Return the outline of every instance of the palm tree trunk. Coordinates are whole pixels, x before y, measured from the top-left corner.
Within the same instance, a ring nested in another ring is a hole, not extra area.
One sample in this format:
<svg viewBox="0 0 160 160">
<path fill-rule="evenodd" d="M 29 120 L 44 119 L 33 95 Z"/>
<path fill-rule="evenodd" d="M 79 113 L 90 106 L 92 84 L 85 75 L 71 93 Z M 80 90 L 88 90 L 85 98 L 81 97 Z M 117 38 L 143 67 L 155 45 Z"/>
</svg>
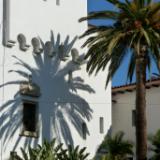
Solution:
<svg viewBox="0 0 160 160">
<path fill-rule="evenodd" d="M 146 111 L 146 91 L 145 87 L 146 77 L 146 60 L 145 55 L 146 49 L 145 51 L 141 49 L 141 52 L 139 56 L 137 56 L 136 61 L 136 160 L 146 160 L 147 152 L 147 128 Z"/>
</svg>

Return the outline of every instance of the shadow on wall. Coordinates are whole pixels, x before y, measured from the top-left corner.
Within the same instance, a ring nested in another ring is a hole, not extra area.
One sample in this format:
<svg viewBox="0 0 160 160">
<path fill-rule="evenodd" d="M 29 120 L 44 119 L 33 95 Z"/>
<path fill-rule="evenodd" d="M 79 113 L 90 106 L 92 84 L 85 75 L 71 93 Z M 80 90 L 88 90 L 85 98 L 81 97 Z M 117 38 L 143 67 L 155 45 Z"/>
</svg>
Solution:
<svg viewBox="0 0 160 160">
<path fill-rule="evenodd" d="M 60 40 L 60 35 L 58 34 L 55 41 L 53 33 L 51 33 L 51 40 L 44 44 L 42 40 L 38 39 L 42 47 L 43 51 L 42 53 L 33 53 L 33 57 L 35 61 L 37 67 L 33 68 L 29 63 L 25 62 L 18 58 L 14 56 L 13 57 L 17 61 L 15 65 L 17 65 L 17 70 L 9 70 L 10 74 L 18 74 L 19 76 L 24 78 L 24 80 L 14 81 L 10 81 L 0 86 L 0 87 L 4 87 L 7 85 L 19 85 L 25 83 L 29 83 L 30 81 L 40 87 L 41 96 L 37 100 L 39 104 L 39 127 L 40 125 L 39 133 L 41 137 L 49 140 L 55 137 L 60 141 L 64 140 L 66 144 L 74 145 L 70 124 L 74 127 L 80 136 L 83 137 L 82 129 L 82 125 L 87 119 L 87 121 L 91 120 L 92 116 L 92 110 L 86 100 L 82 97 L 78 95 L 79 90 L 81 90 L 90 93 L 96 93 L 87 83 L 86 85 L 84 81 L 81 77 L 73 75 L 75 71 L 81 70 L 80 66 L 85 64 L 84 55 L 79 56 L 78 51 L 72 48 L 76 40 L 76 36 L 70 43 L 68 35 L 65 40 L 62 44 Z M 22 123 L 22 112 L 21 105 L 23 97 L 19 92 L 15 93 L 14 100 L 8 100 L 1 108 L 2 117 L 0 118 L 0 122 L 2 127 L 0 137 L 4 139 L 3 145 L 5 149 L 8 143 L 12 138 L 15 135 L 16 131 Z M 38 143 L 38 139 L 30 138 L 25 137 L 24 147 L 27 147 L 28 144 L 32 144 L 34 146 Z M 13 149 L 14 151 L 23 137 L 24 140 L 24 137 L 18 136 Z M 86 133 L 89 134 L 88 128 Z"/>
</svg>

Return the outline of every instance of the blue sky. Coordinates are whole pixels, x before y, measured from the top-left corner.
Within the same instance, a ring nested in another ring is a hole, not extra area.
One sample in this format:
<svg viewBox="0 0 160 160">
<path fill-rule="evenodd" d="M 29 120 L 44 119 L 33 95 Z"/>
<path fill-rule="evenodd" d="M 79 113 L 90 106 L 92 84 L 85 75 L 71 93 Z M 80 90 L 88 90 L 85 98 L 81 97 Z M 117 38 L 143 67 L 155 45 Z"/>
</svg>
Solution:
<svg viewBox="0 0 160 160">
<path fill-rule="evenodd" d="M 122 64 L 115 75 L 112 80 L 112 86 L 114 86 L 125 85 L 127 81 L 127 72 L 128 64 L 130 56 L 129 52 L 128 51 L 128 55 L 124 60 Z M 88 12 L 102 10 L 108 9 L 109 10 L 115 10 L 115 8 L 109 3 L 104 0 L 88 0 Z M 97 20 L 95 21 L 96 20 L 88 22 L 96 25 L 100 25 L 109 24 L 110 22 L 102 20 Z M 153 63 L 152 67 L 152 71 L 151 71 L 152 73 L 157 71 L 155 66 Z"/>
</svg>

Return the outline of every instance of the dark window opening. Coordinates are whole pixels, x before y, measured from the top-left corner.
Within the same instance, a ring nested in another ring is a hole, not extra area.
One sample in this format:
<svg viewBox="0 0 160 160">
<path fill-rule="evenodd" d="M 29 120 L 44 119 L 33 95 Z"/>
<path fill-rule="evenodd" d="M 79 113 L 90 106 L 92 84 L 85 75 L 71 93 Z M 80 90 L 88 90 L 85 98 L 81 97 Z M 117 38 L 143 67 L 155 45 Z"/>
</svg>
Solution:
<svg viewBox="0 0 160 160">
<path fill-rule="evenodd" d="M 101 134 L 104 133 L 104 118 L 102 117 L 100 117 L 100 122 L 99 120 L 100 126 L 100 132 Z"/>
<path fill-rule="evenodd" d="M 60 0 L 56 0 L 56 5 L 60 5 Z"/>
<path fill-rule="evenodd" d="M 136 126 L 136 110 L 132 110 L 132 126 Z"/>
<path fill-rule="evenodd" d="M 86 140 L 87 128 L 86 123 L 84 121 L 82 124 L 82 135 L 84 140 Z"/>
<path fill-rule="evenodd" d="M 23 126 L 22 131 L 22 135 L 27 136 L 32 136 L 36 137 L 37 136 L 36 133 L 36 129 L 37 123 L 36 125 L 37 117 L 36 118 L 37 113 L 36 115 L 37 109 L 37 103 L 33 102 L 29 102 L 25 101 L 27 102 L 23 102 L 23 115 L 22 120 Z"/>
</svg>

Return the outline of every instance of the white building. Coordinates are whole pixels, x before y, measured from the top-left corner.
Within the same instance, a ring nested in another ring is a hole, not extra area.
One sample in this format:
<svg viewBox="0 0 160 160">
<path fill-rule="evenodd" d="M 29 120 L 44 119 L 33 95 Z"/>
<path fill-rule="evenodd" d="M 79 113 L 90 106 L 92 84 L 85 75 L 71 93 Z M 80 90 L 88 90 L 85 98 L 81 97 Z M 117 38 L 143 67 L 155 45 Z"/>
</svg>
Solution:
<svg viewBox="0 0 160 160">
<path fill-rule="evenodd" d="M 131 85 L 126 85 L 112 88 L 112 134 L 114 134 L 118 132 L 119 131 L 123 131 L 125 134 L 125 138 L 135 143 L 136 142 L 135 133 L 135 105 L 136 85 L 134 84 L 129 84 Z M 147 113 L 147 129 L 148 135 L 153 134 L 155 134 L 158 129 L 160 129 L 160 122 L 159 124 L 160 116 L 160 80 L 159 78 L 157 79 L 152 79 L 151 81 L 147 81 L 146 86 L 146 93 Z"/>
<path fill-rule="evenodd" d="M 98 145 L 99 145 L 111 124 L 111 85 L 109 84 L 107 90 L 104 89 L 106 77 L 106 71 L 95 77 L 91 76 L 89 77 L 85 70 L 85 65 L 83 60 L 83 56 L 79 56 L 77 52 L 81 55 L 86 51 L 80 48 L 84 41 L 75 38 L 84 32 L 87 28 L 87 23 L 78 23 L 79 18 L 87 15 L 87 2 L 80 0 L 4 0 L 0 0 L 1 13 L 0 18 L 1 22 L 0 27 L 1 38 L 0 51 L 0 131 L 0 160 L 6 160 L 10 155 L 10 151 L 14 151 L 19 152 L 20 147 L 25 147 L 29 144 L 33 146 L 40 144 L 44 138 L 50 140 L 56 137 L 58 141 L 62 142 L 66 144 L 78 145 L 87 147 L 87 151 L 91 153 L 90 157 L 93 156 Z M 72 49 L 72 46 L 77 49 Z"/>
</svg>

